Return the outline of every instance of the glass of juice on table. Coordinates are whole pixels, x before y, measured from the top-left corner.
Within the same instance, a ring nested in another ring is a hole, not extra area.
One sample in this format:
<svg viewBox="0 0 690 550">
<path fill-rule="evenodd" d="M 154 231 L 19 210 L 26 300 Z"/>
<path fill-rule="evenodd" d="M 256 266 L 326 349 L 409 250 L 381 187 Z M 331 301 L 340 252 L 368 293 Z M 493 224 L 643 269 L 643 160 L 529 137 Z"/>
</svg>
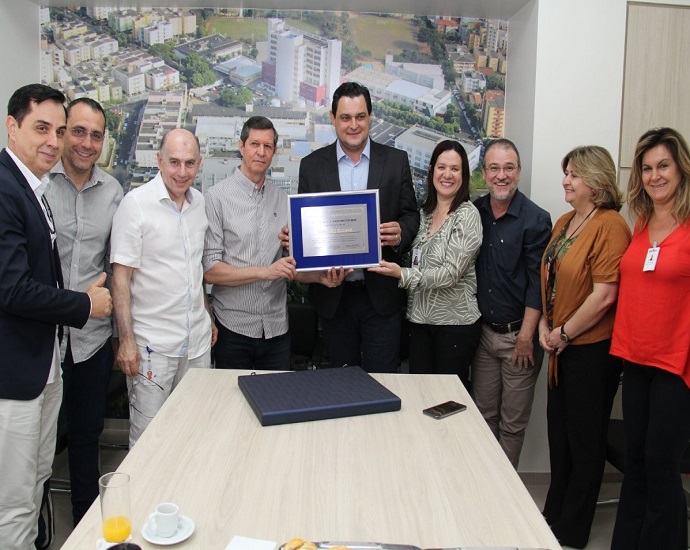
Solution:
<svg viewBox="0 0 690 550">
<path fill-rule="evenodd" d="M 131 535 L 129 484 L 130 479 L 128 474 L 119 472 L 105 474 L 99 478 L 99 483 L 103 538 L 108 542 L 123 542 Z"/>
</svg>

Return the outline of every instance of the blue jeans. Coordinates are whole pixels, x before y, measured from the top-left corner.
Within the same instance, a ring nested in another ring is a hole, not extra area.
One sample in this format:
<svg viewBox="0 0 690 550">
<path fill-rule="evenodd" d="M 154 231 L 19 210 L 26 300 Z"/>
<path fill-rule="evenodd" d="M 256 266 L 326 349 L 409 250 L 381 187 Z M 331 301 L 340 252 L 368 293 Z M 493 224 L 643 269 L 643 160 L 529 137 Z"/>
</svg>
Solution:
<svg viewBox="0 0 690 550">
<path fill-rule="evenodd" d="M 289 332 L 273 338 L 254 338 L 236 333 L 216 322 L 218 329 L 218 338 L 215 347 L 215 365 L 216 369 L 279 370 L 290 370 L 290 336 Z"/>
</svg>

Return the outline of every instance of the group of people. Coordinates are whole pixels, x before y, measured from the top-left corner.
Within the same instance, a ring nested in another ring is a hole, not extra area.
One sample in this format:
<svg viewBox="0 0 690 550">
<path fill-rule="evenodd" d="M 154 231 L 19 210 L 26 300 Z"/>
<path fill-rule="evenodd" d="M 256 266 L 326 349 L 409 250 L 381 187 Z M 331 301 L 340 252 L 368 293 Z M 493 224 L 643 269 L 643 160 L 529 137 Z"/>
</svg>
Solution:
<svg viewBox="0 0 690 550">
<path fill-rule="evenodd" d="M 409 292 L 408 317 L 411 321 L 410 372 L 448 373 L 448 362 L 465 383 L 469 374 L 474 400 L 513 465 L 517 467 L 543 353 L 548 354 L 547 412 L 551 481 L 542 514 L 563 546 L 583 548 L 588 541 L 605 464 L 607 429 L 613 401 L 623 373 L 623 407 L 626 441 L 626 467 L 611 548 L 687 548 L 686 502 L 680 479 L 680 461 L 690 439 L 690 354 L 688 318 L 684 307 L 690 299 L 690 226 L 690 153 L 683 137 L 671 128 L 658 128 L 643 134 L 636 149 L 626 198 L 635 221 L 633 233 L 619 212 L 623 202 L 612 157 L 602 146 L 575 147 L 562 159 L 564 200 L 573 208 L 552 226 L 549 215 L 517 191 L 521 162 L 515 144 L 502 138 L 487 144 L 481 169 L 489 193 L 469 204 L 467 157 L 449 141 L 439 143 L 430 160 L 428 197 L 422 208 L 422 222 L 412 246 L 413 268 L 384 263 L 371 270 L 397 278 Z M 425 336 L 438 331 L 437 341 Z M 479 333 L 473 329 L 481 314 Z M 425 348 L 421 358 L 415 346 Z"/>
<path fill-rule="evenodd" d="M 598 146 L 576 147 L 562 159 L 564 197 L 573 209 L 558 219 L 544 253 L 541 266 L 542 313 L 538 330 L 540 344 L 549 356 L 547 412 L 551 481 L 543 512 L 556 537 L 565 545 L 583 549 L 589 537 L 605 463 L 607 432 L 612 405 L 623 372 L 623 409 L 626 443 L 626 465 L 612 541 L 612 549 L 687 548 L 687 508 L 680 477 L 680 462 L 690 439 L 690 349 L 688 342 L 688 318 L 682 314 L 690 296 L 690 245 L 686 239 L 690 214 L 690 152 L 684 138 L 672 128 L 658 128 L 647 131 L 638 141 L 625 197 L 634 220 L 633 233 L 619 213 L 624 197 L 617 185 L 615 164 L 608 151 Z"/>
<path fill-rule="evenodd" d="M 381 263 L 371 268 L 302 272 L 289 254 L 287 196 L 267 178 L 279 136 L 269 118 L 251 116 L 240 134 L 240 165 L 233 175 L 202 194 L 192 187 L 202 163 L 198 139 L 188 129 L 172 129 L 163 137 L 158 155 L 158 176 L 124 196 L 118 182 L 96 166 L 105 138 L 106 114 L 97 102 L 79 98 L 64 108 L 64 95 L 44 85 L 28 85 L 14 92 L 7 109 L 8 147 L 0 153 L 0 328 L 5 349 L 0 374 L 0 539 L 11 548 L 33 548 L 40 504 L 56 447 L 68 451 L 75 526 L 98 494 L 98 440 L 103 427 L 105 395 L 114 363 L 127 375 L 132 447 L 189 368 L 209 368 L 214 345 L 216 368 L 287 370 L 291 366 L 285 281 L 309 282 L 309 297 L 320 318 L 331 366 L 360 365 L 370 372 L 398 372 L 404 311 L 409 322 L 409 372 L 459 375 L 513 466 L 517 468 L 543 356 L 548 353 L 548 433 L 552 478 L 543 514 L 562 545 L 586 546 L 604 468 L 607 425 L 622 369 L 627 461 L 613 543 L 614 548 L 686 548 L 685 501 L 677 472 L 690 432 L 690 350 L 684 304 L 688 300 L 690 189 L 690 153 L 682 136 L 668 127 L 647 132 L 638 144 L 626 199 L 637 221 L 632 234 L 619 212 L 624 199 L 616 184 L 616 167 L 607 150 L 596 146 L 575 147 L 562 160 L 564 197 L 573 209 L 556 222 L 518 189 L 521 171 L 520 153 L 509 139 L 488 142 L 480 169 L 489 194 L 471 202 L 469 161 L 464 147 L 454 139 L 439 142 L 430 157 L 426 198 L 418 211 L 407 154 L 369 139 L 372 100 L 365 86 L 349 82 L 335 90 L 330 116 L 338 139 L 301 160 L 298 192 L 311 193 L 379 189 Z M 209 302 L 204 285 L 213 285 Z"/>
</svg>

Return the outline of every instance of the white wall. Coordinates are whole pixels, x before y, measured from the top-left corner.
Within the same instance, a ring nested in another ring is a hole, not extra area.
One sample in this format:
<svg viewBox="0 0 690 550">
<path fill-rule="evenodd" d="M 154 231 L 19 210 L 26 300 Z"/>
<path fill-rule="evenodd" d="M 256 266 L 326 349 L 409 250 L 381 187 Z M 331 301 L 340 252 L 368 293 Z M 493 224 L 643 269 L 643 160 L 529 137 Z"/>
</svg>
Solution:
<svg viewBox="0 0 690 550">
<path fill-rule="evenodd" d="M 0 132 L 0 147 L 4 147 L 7 142 L 7 135 L 4 123 L 7 113 L 7 103 L 12 93 L 18 88 L 26 84 L 38 82 L 40 78 L 40 46 L 39 7 L 31 2 L 13 0 L 12 2 L 3 2 L 2 11 L 0 18 L 0 71 L 0 112 L 3 123 Z"/>
</svg>

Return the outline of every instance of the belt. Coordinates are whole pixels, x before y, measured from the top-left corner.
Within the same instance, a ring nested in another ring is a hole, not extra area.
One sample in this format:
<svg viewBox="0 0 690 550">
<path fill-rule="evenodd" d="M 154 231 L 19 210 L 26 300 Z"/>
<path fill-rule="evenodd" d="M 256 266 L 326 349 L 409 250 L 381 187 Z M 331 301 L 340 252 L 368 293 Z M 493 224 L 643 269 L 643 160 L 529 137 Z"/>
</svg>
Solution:
<svg viewBox="0 0 690 550">
<path fill-rule="evenodd" d="M 504 324 L 485 322 L 488 327 L 495 332 L 501 334 L 505 334 L 517 331 L 521 328 L 523 320 L 522 319 Z"/>
</svg>

